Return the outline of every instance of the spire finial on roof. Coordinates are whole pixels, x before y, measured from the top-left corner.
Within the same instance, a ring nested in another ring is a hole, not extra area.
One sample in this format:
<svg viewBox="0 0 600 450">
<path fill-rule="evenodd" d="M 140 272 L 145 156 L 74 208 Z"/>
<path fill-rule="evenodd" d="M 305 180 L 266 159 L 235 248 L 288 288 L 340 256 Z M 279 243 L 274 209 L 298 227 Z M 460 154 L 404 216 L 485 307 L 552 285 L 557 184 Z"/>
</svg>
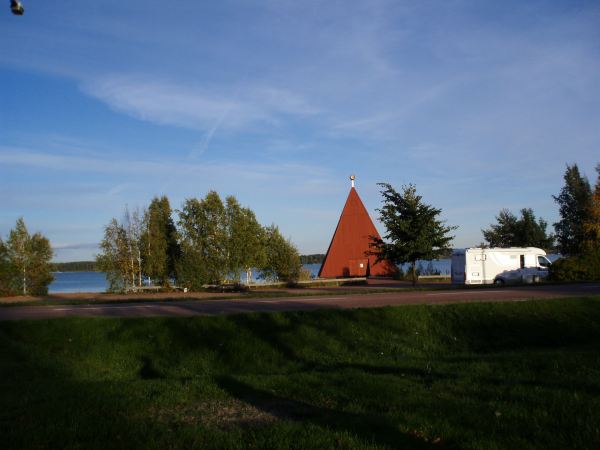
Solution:
<svg viewBox="0 0 600 450">
<path fill-rule="evenodd" d="M 355 180 L 356 176 L 353 174 L 351 176 L 350 174 L 351 185 L 353 189 L 355 186 Z"/>
</svg>

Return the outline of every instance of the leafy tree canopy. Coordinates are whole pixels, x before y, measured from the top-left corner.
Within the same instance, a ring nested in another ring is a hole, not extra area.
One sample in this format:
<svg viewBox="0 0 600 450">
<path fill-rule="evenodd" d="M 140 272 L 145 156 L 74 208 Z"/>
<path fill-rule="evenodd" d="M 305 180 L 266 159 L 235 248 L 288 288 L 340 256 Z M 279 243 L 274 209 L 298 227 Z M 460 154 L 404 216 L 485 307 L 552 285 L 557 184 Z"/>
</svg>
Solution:
<svg viewBox="0 0 600 450">
<path fill-rule="evenodd" d="M 14 228 L 10 230 L 8 238 L 5 243 L 0 242 L 0 264 L 6 272 L 0 279 L 0 289 L 6 293 L 15 293 L 39 295 L 47 294 L 49 285 L 53 279 L 51 272 L 51 261 L 53 253 L 49 240 L 40 233 L 29 234 L 23 218 L 18 219 Z"/>
<path fill-rule="evenodd" d="M 251 269 L 263 265 L 266 256 L 264 242 L 264 230 L 257 220 L 254 213 L 251 209 L 242 207 L 233 196 L 228 196 L 226 201 L 227 257 L 227 266 L 229 273 L 236 278 L 242 271 L 246 271 L 246 282 L 249 283 L 251 276 Z"/>
<path fill-rule="evenodd" d="M 179 214 L 179 231 L 181 239 L 182 259 L 178 272 L 178 277 L 188 288 L 197 289 L 208 283 L 213 284 L 219 284 L 227 277 L 227 233 L 225 208 L 218 194 L 214 191 L 210 191 L 203 200 L 192 198 L 186 200 Z"/>
<path fill-rule="evenodd" d="M 553 246 L 554 240 L 554 235 L 548 235 L 546 231 L 547 226 L 547 222 L 541 218 L 537 221 L 533 209 L 525 208 L 520 211 L 521 217 L 517 218 L 513 213 L 506 209 L 501 210 L 496 218 L 497 224 L 491 224 L 490 228 L 482 230 L 483 235 L 485 240 L 490 247 L 537 247 L 550 250 Z"/>
<path fill-rule="evenodd" d="M 584 238 L 584 246 L 583 250 L 587 253 L 594 252 L 600 253 L 600 164 L 596 165 L 597 176 L 598 174 L 588 213 L 587 221 L 586 219 L 583 224 Z"/>
<path fill-rule="evenodd" d="M 300 256 L 296 248 L 290 240 L 283 237 L 279 230 L 274 224 L 265 228 L 265 251 L 266 255 L 263 264 L 260 268 L 262 273 L 261 276 L 266 279 L 275 281 L 276 280 L 291 283 L 297 282 L 300 276 L 301 268 Z"/>
</svg>

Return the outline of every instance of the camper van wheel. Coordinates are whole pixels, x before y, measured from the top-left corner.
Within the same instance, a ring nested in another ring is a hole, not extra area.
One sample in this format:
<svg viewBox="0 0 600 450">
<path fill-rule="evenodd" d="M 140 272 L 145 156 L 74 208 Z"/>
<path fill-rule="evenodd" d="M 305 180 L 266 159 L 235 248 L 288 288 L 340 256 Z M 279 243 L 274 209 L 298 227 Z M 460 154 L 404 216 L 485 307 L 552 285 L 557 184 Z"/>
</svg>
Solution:
<svg viewBox="0 0 600 450">
<path fill-rule="evenodd" d="M 495 279 L 494 282 L 495 285 L 502 285 L 504 284 L 504 280 L 500 279 Z"/>
</svg>

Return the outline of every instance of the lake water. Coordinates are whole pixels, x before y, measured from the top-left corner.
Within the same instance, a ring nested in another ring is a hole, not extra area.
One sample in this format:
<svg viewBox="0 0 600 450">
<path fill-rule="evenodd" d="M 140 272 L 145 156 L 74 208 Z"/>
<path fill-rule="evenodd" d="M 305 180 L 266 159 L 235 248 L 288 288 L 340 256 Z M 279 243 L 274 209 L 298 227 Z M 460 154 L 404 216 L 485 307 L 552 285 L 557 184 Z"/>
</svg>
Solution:
<svg viewBox="0 0 600 450">
<path fill-rule="evenodd" d="M 101 272 L 53 272 L 54 280 L 49 287 L 49 293 L 67 293 L 90 292 L 102 292 L 106 291 L 108 286 L 105 273 Z"/>
<path fill-rule="evenodd" d="M 58 293 L 100 292 L 106 291 L 108 286 L 105 274 L 102 272 L 53 272 L 54 280 L 49 287 L 49 293 L 53 294 Z M 438 261 L 432 261 L 433 267 L 438 270 L 443 274 L 450 274 L 450 260 L 440 260 Z M 321 264 L 306 264 L 302 266 L 309 270 L 314 277 L 317 277 Z M 254 270 L 253 275 L 253 282 L 258 283 L 262 281 L 258 278 L 259 272 Z M 427 267 L 429 261 L 420 262 L 423 268 Z"/>
</svg>

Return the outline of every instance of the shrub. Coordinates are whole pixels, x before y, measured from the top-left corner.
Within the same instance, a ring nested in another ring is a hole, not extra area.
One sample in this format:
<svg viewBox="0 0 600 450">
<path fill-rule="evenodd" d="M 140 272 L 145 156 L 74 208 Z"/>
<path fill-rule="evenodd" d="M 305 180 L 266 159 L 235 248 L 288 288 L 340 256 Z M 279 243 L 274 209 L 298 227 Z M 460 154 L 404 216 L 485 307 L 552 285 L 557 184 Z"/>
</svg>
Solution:
<svg viewBox="0 0 600 450">
<path fill-rule="evenodd" d="M 591 252 L 583 255 L 564 258 L 560 259 L 553 263 L 550 269 L 549 279 L 555 281 L 596 281 L 600 280 L 600 253 L 596 252 Z"/>
<path fill-rule="evenodd" d="M 393 274 L 392 278 L 395 280 L 401 280 L 401 281 L 406 279 L 406 276 L 401 266 L 399 266 L 397 271 Z"/>
<path fill-rule="evenodd" d="M 304 267 L 302 267 L 299 274 L 299 281 L 309 281 L 313 279 L 313 277 L 312 272 L 308 269 Z"/>
</svg>

